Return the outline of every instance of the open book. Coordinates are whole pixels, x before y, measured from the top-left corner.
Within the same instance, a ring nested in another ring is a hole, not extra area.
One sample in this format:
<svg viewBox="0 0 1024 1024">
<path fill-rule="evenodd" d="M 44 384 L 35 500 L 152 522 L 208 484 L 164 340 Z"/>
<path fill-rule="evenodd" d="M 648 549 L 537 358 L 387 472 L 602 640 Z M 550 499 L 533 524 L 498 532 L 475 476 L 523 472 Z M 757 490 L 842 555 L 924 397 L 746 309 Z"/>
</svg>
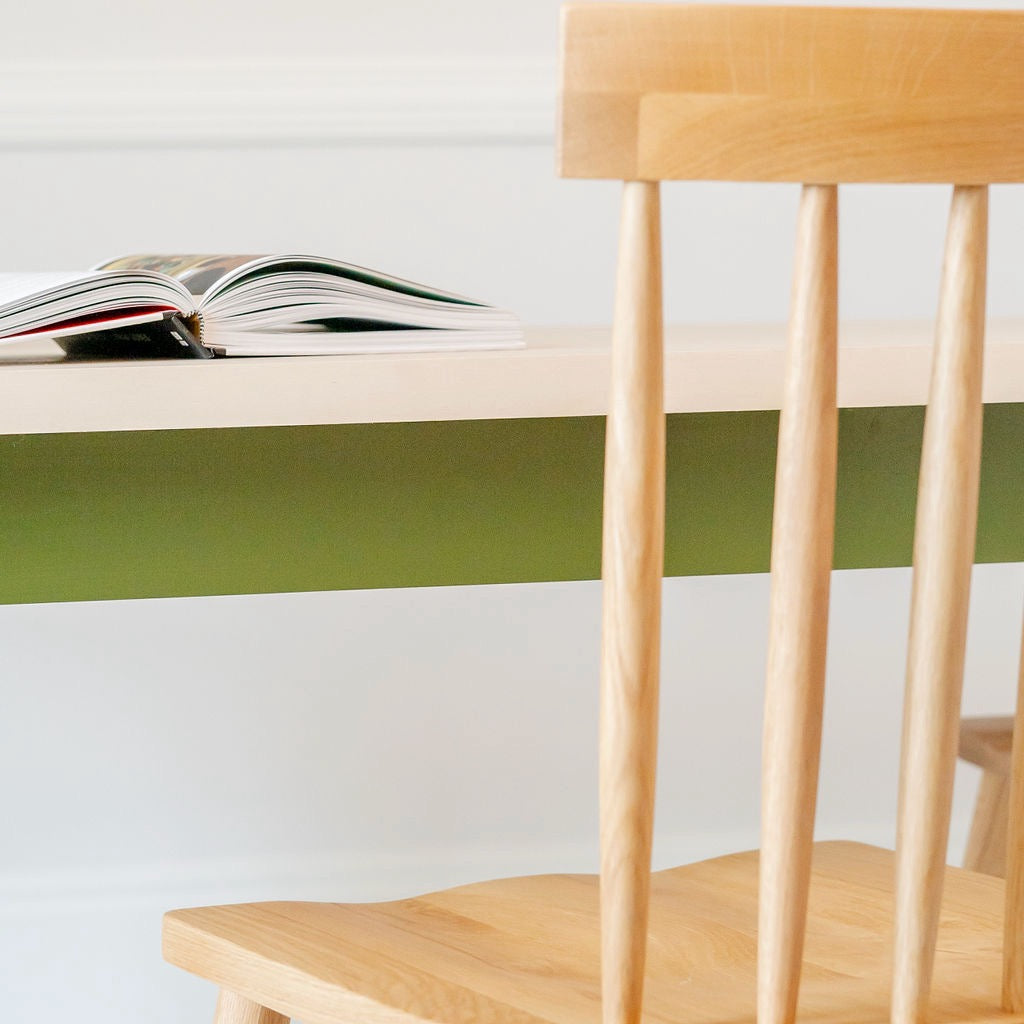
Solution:
<svg viewBox="0 0 1024 1024">
<path fill-rule="evenodd" d="M 332 354 L 516 347 L 522 344 L 521 326 L 514 314 L 470 299 L 333 260 L 301 255 L 266 256 L 136 255 L 111 260 L 86 273 L 0 273 L 0 343 L 40 336 L 54 338 L 68 353 L 134 356 L 180 355 L 185 357 Z"/>
</svg>

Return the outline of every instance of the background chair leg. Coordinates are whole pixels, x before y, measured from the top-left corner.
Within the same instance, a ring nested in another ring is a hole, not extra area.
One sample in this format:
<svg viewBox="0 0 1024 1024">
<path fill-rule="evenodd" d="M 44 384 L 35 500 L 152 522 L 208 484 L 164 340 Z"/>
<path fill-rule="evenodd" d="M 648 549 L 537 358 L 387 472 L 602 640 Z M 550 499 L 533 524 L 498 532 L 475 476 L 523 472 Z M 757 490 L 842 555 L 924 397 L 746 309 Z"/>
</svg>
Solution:
<svg viewBox="0 0 1024 1024">
<path fill-rule="evenodd" d="M 290 1019 L 226 989 L 221 988 L 214 1019 L 214 1024 L 288 1024 Z"/>
<path fill-rule="evenodd" d="M 987 771 L 983 772 L 964 860 L 964 868 L 1005 878 L 1006 870 L 1007 827 L 1009 803 L 1009 780 L 1004 776 Z"/>
</svg>

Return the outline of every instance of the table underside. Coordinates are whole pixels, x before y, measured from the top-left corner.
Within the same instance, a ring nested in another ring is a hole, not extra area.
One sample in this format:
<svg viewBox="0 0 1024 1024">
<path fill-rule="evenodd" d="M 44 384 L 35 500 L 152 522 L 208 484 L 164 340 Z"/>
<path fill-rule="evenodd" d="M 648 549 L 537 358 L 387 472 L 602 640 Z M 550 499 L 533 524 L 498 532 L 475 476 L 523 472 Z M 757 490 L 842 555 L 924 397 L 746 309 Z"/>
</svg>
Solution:
<svg viewBox="0 0 1024 1024">
<path fill-rule="evenodd" d="M 603 417 L 560 418 L 0 436 L 0 603 L 10 603 L 591 579 L 599 576 Z M 668 418 L 666 576 L 767 571 L 778 412 L 674 414 Z M 924 411 L 919 406 L 841 410 L 835 565 L 838 569 L 906 565 L 911 559 L 914 508 Z M 1024 403 L 986 406 L 977 562 L 1024 561 Z"/>
</svg>

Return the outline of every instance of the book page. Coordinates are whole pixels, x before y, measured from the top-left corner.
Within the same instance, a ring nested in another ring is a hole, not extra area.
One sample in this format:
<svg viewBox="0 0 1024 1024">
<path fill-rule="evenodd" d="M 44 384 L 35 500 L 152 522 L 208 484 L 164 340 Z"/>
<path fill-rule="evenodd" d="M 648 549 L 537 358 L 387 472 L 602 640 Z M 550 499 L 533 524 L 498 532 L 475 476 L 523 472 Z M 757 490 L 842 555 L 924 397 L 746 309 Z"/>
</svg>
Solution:
<svg viewBox="0 0 1024 1024">
<path fill-rule="evenodd" d="M 96 266 L 94 270 L 143 270 L 159 272 L 178 279 L 193 296 L 201 296 L 222 277 L 261 257 L 250 255 L 169 254 L 136 254 L 117 258 Z"/>
<path fill-rule="evenodd" d="M 224 294 L 251 282 L 288 273 L 304 273 L 328 275 L 339 279 L 400 295 L 413 296 L 431 301 L 468 306 L 486 306 L 486 304 L 455 293 L 393 276 L 382 272 L 332 259 L 298 254 L 250 257 L 249 263 L 240 265 L 225 274 L 208 288 L 203 297 L 204 304 L 214 301 Z"/>
<path fill-rule="evenodd" d="M 127 318 L 134 322 L 148 322 L 168 312 L 178 312 L 190 317 L 195 311 L 195 300 L 177 279 L 146 270 L 94 272 L 56 272 L 0 273 L 0 339 L 31 334 L 72 334 L 96 332 L 109 329 L 113 322 Z"/>
<path fill-rule="evenodd" d="M 20 273 L 10 272 L 0 273 L 0 307 L 37 295 L 43 296 L 55 289 L 78 282 L 91 276 L 87 273 L 70 271 L 72 272 L 28 272 Z"/>
<path fill-rule="evenodd" d="M 288 272 L 316 273 L 330 275 L 402 295 L 414 296 L 434 301 L 470 306 L 487 305 L 461 295 L 396 277 L 382 272 L 332 259 L 296 254 L 276 255 L 203 254 L 132 254 L 101 263 L 92 269 L 99 271 L 120 270 L 141 270 L 154 271 L 176 278 L 196 297 L 210 301 L 243 283 Z"/>
</svg>

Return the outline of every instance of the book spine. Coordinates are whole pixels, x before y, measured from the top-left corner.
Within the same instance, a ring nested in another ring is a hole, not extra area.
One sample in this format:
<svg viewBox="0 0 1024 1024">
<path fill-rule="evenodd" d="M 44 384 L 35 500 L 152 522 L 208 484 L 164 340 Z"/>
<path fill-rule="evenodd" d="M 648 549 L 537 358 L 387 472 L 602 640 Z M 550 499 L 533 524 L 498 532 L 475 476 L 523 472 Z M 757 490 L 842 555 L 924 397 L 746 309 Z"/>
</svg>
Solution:
<svg viewBox="0 0 1024 1024">
<path fill-rule="evenodd" d="M 203 335 L 204 331 L 202 315 L 198 310 L 187 316 L 170 315 L 169 320 L 171 336 L 184 348 L 188 349 L 190 354 L 198 358 L 212 358 L 214 353 L 203 344 Z"/>
</svg>

